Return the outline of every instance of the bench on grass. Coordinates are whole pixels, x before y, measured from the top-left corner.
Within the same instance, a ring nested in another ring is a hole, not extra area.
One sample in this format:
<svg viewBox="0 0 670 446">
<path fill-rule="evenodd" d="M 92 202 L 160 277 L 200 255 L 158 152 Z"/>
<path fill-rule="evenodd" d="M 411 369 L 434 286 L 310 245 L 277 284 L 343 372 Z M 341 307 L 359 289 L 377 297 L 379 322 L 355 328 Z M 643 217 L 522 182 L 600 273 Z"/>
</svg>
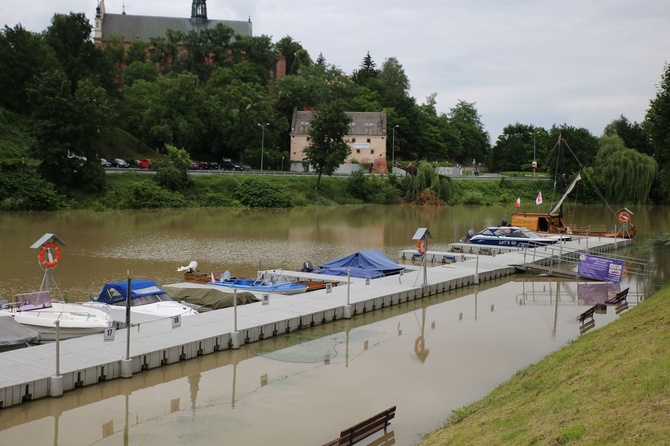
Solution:
<svg viewBox="0 0 670 446">
<path fill-rule="evenodd" d="M 605 301 L 606 304 L 614 305 L 618 305 L 625 301 L 626 301 L 629 290 L 629 288 L 627 288 L 621 291 L 611 298 Z"/>
<path fill-rule="evenodd" d="M 353 445 L 361 441 L 375 433 L 383 429 L 385 433 L 391 421 L 395 416 L 396 406 L 394 406 L 382 412 L 349 428 L 341 431 L 339 438 L 333 440 L 323 445 L 324 446 L 338 446 Z"/>
<path fill-rule="evenodd" d="M 577 321 L 581 323 L 582 324 L 584 324 L 587 319 L 589 319 L 593 322 L 594 314 L 596 310 L 596 306 L 594 305 L 582 313 L 578 316 L 577 317 Z"/>
</svg>

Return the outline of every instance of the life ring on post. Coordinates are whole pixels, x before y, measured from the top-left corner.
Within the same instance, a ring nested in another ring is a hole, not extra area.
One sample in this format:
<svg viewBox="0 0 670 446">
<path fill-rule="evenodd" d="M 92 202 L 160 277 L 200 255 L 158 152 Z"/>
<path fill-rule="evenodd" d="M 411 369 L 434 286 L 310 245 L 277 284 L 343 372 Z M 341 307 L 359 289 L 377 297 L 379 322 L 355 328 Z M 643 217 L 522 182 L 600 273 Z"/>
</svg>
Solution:
<svg viewBox="0 0 670 446">
<path fill-rule="evenodd" d="M 419 239 L 417 242 L 417 250 L 419 254 L 423 256 L 425 254 L 427 246 L 426 245 L 425 239 Z"/>
<path fill-rule="evenodd" d="M 620 223 L 625 224 L 629 222 L 631 217 L 631 214 L 627 211 L 622 211 L 618 213 L 618 219 Z"/>
<path fill-rule="evenodd" d="M 54 268 L 59 262 L 61 258 L 61 251 L 59 246 L 55 243 L 45 243 L 42 247 L 38 254 L 38 260 L 39 264 L 45 268 Z"/>
</svg>

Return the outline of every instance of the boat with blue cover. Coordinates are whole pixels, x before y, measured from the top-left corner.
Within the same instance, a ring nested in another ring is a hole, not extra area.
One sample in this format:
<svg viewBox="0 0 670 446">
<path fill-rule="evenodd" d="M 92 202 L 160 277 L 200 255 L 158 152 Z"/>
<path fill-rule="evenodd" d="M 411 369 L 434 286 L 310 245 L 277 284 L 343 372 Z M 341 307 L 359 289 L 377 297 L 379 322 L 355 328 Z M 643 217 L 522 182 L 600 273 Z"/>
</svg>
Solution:
<svg viewBox="0 0 670 446">
<path fill-rule="evenodd" d="M 208 282 L 213 285 L 244 291 L 277 294 L 291 295 L 303 293 L 308 290 L 308 286 L 302 283 L 289 281 L 283 276 L 273 271 L 272 272 L 260 274 L 256 279 L 246 278 L 231 278 L 230 273 L 226 271 L 219 280 Z"/>
</svg>

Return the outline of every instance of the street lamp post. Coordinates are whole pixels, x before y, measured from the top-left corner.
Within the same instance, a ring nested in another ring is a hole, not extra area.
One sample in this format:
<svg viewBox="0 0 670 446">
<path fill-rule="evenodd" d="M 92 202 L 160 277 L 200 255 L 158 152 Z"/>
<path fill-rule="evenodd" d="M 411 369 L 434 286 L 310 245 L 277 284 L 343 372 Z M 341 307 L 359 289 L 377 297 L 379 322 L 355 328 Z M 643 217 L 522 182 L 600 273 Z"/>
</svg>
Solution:
<svg viewBox="0 0 670 446">
<path fill-rule="evenodd" d="M 263 170 L 263 166 L 264 148 L 264 133 L 265 127 L 269 125 L 269 123 L 264 124 L 266 125 L 261 125 L 259 122 L 257 125 L 262 128 L 262 139 L 261 158 L 261 162 L 260 167 L 261 173 Z"/>
<path fill-rule="evenodd" d="M 395 130 L 400 126 L 398 125 L 394 125 L 392 129 L 392 162 L 391 171 L 392 173 L 395 162 L 394 164 L 395 141 Z"/>
</svg>

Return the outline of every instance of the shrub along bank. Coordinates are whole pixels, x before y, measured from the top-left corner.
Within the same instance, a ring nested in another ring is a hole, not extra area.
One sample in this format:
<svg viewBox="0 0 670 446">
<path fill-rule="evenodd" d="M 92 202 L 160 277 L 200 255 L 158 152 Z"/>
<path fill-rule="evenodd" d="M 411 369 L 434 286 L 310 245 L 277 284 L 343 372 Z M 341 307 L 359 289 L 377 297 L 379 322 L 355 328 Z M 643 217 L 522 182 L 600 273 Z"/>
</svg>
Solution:
<svg viewBox="0 0 670 446">
<path fill-rule="evenodd" d="M 621 314 L 619 319 L 603 327 L 587 333 L 572 343 L 517 374 L 482 400 L 458 410 L 454 410 L 450 420 L 441 428 L 425 437 L 420 446 L 453 445 L 646 445 L 668 444 L 670 437 L 670 358 L 670 337 L 667 332 L 670 325 L 670 287 L 663 289 L 633 308 Z"/>
<path fill-rule="evenodd" d="M 355 174 L 345 177 L 323 177 L 319 191 L 315 191 L 316 177 L 303 175 L 284 175 L 280 176 L 244 174 L 190 174 L 186 176 L 167 168 L 154 174 L 133 171 L 106 174 L 104 191 L 100 194 L 89 194 L 79 191 L 58 191 L 54 185 L 41 178 L 34 166 L 4 163 L 0 167 L 0 211 L 47 211 L 77 209 L 105 210 L 110 209 L 147 209 L 203 207 L 264 207 L 325 206 L 357 204 L 397 204 L 417 196 L 416 189 L 413 195 L 410 180 L 392 175 L 387 176 Z M 529 186 L 530 181 L 501 179 L 455 180 L 441 178 L 439 187 L 423 186 L 425 190 L 434 192 L 437 201 L 452 205 L 487 205 L 513 203 L 519 195 L 518 191 Z M 535 191 L 522 196 L 524 200 L 534 200 Z"/>
</svg>

